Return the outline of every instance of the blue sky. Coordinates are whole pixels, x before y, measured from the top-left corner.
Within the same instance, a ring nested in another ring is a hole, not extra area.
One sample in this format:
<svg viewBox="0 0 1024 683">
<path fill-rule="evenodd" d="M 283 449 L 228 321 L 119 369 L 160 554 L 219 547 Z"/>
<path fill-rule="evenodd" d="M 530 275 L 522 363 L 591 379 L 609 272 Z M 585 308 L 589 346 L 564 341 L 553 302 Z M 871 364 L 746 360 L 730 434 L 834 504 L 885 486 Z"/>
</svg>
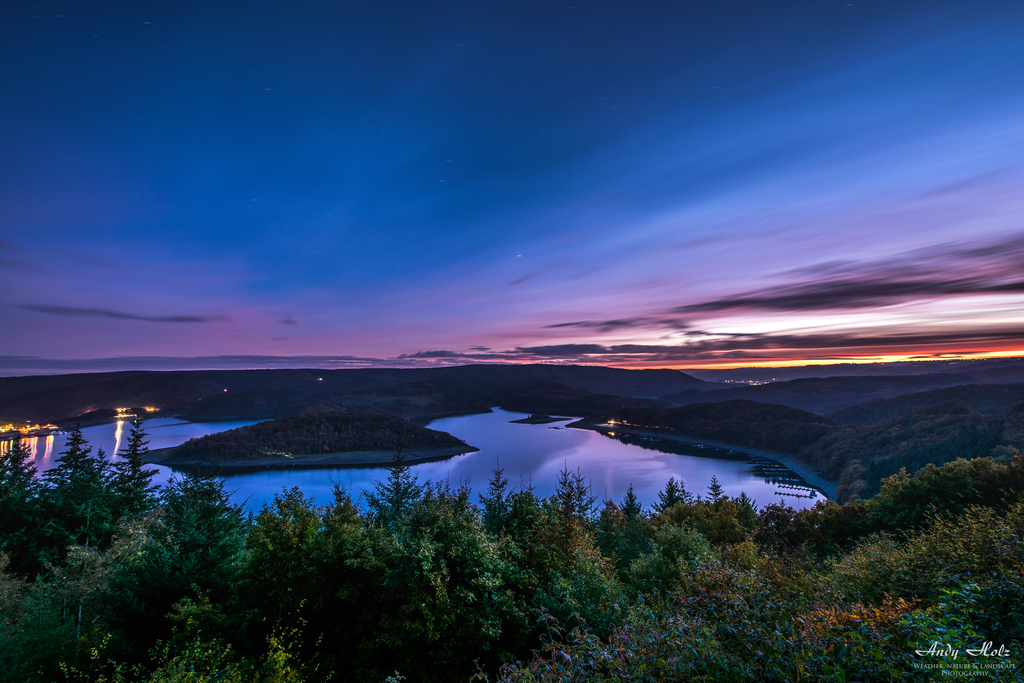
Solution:
<svg viewBox="0 0 1024 683">
<path fill-rule="evenodd" d="M 1024 279 L 1024 117 L 1024 7 L 1013 2 L 501 2 L 169 3 L 11 2 L 0 10 L 0 301 L 8 331 L 0 347 L 0 371 L 310 363 L 344 366 L 516 361 L 588 362 L 640 367 L 870 360 L 1021 352 Z"/>
</svg>

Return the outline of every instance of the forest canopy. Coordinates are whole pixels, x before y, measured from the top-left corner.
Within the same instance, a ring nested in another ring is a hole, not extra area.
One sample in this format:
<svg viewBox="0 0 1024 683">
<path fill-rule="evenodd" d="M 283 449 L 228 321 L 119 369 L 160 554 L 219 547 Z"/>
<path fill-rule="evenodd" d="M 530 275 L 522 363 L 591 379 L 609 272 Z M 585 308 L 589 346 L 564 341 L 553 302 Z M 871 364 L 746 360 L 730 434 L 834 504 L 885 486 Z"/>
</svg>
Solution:
<svg viewBox="0 0 1024 683">
<path fill-rule="evenodd" d="M 428 428 L 387 412 L 356 410 L 312 411 L 291 417 L 268 421 L 188 440 L 175 450 L 175 458 L 201 460 L 212 458 L 221 461 L 258 459 L 276 455 L 290 455 L 389 450 L 404 448 L 466 446 L 464 442 L 449 434 Z"/>
</svg>

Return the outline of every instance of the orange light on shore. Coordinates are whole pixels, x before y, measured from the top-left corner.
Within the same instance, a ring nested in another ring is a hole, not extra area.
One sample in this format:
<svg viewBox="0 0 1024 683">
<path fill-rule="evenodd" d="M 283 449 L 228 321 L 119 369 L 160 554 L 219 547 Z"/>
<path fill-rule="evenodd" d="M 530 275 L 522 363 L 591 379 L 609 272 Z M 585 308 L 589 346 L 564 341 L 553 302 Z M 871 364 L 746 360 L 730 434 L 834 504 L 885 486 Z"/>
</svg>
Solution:
<svg viewBox="0 0 1024 683">
<path fill-rule="evenodd" d="M 144 409 L 147 412 L 155 412 L 159 411 L 159 408 L 150 406 L 145 406 Z"/>
</svg>

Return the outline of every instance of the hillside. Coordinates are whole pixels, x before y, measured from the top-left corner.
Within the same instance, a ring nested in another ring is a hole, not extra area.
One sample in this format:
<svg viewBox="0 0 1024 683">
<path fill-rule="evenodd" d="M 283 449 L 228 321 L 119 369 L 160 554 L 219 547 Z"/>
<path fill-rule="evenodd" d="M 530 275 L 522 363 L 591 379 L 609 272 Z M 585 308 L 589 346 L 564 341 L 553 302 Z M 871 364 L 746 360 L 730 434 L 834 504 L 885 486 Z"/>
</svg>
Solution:
<svg viewBox="0 0 1024 683">
<path fill-rule="evenodd" d="M 223 371 L 129 372 L 0 378 L 0 419 L 15 421 L 45 421 L 83 414 L 91 410 L 129 406 L 152 406 L 167 412 L 183 413 L 192 420 L 257 419 L 283 417 L 318 408 L 338 408 L 387 410 L 407 417 L 481 411 L 496 405 L 514 404 L 532 413 L 547 410 L 544 405 L 530 406 L 521 395 L 531 393 L 533 382 L 550 382 L 578 392 L 581 415 L 615 406 L 600 406 L 600 400 L 586 398 L 588 394 L 633 398 L 645 398 L 709 387 L 706 383 L 674 370 L 628 370 L 601 367 L 538 365 L 474 365 L 423 369 L 399 369 L 387 368 L 332 370 L 307 369 Z"/>
<path fill-rule="evenodd" d="M 602 415 L 600 419 L 626 423 L 630 425 L 670 429 L 677 434 L 694 438 L 725 442 L 741 446 L 793 453 L 818 440 L 833 429 L 833 424 L 827 419 L 809 412 L 780 405 L 757 403 L 750 401 L 734 400 L 720 403 L 704 403 L 672 408 L 641 408 L 618 410 Z"/>
<path fill-rule="evenodd" d="M 797 379 L 851 376 L 879 376 L 949 374 L 958 374 L 972 378 L 970 382 L 987 383 L 994 381 L 1024 382 L 1024 358 L 987 358 L 983 359 L 951 359 L 873 363 L 836 363 L 778 367 L 744 367 L 724 369 L 683 369 L 689 374 L 699 379 L 714 383 L 729 382 L 777 382 Z"/>
<path fill-rule="evenodd" d="M 1024 401 L 1006 409 L 1005 415 L 985 415 L 966 401 L 953 401 L 925 407 L 904 415 L 870 425 L 860 426 L 837 424 L 822 416 L 782 405 L 732 400 L 719 403 L 706 403 L 667 408 L 643 408 L 618 410 L 602 415 L 600 419 L 617 421 L 631 426 L 670 430 L 677 435 L 794 455 L 829 480 L 838 482 L 836 494 L 840 503 L 873 495 L 879 490 L 881 480 L 905 468 L 911 473 L 929 463 L 940 465 L 959 458 L 969 459 L 990 456 L 1006 461 L 1024 447 Z"/>
<path fill-rule="evenodd" d="M 175 449 L 174 459 L 178 461 L 199 461 L 208 460 L 223 461 L 256 460 L 274 456 L 385 450 L 466 446 L 464 442 L 444 432 L 429 429 L 395 415 L 376 411 L 331 411 L 307 413 L 230 430 L 190 440 Z"/>
<path fill-rule="evenodd" d="M 958 458 L 968 459 L 987 456 L 999 445 L 1003 424 L 1002 418 L 985 416 L 968 403 L 961 401 L 927 407 L 907 415 L 865 427 L 837 427 L 818 441 L 801 449 L 798 457 L 814 467 L 823 475 L 838 482 L 837 497 L 840 502 L 869 497 L 879 490 L 881 480 L 905 468 L 911 473 L 928 463 L 940 465 Z"/>
<path fill-rule="evenodd" d="M 662 396 L 662 402 L 677 405 L 710 402 L 720 402 L 738 399 L 785 405 L 822 415 L 830 414 L 865 402 L 894 398 L 901 395 L 976 383 L 991 384 L 1009 384 L 1022 381 L 1011 373 L 994 375 L 986 371 L 969 374 L 947 373 L 909 376 L 865 376 L 809 378 L 751 386 L 739 386 L 700 392 L 690 391 Z M 984 379 L 976 379 L 973 375 L 983 375 Z"/>
<path fill-rule="evenodd" d="M 867 425 L 903 416 L 927 407 L 953 401 L 966 401 L 984 415 L 997 415 L 1024 398 L 1024 384 L 971 384 L 902 395 L 894 398 L 877 400 L 857 405 L 827 414 L 828 418 L 839 423 L 862 425 Z"/>
</svg>

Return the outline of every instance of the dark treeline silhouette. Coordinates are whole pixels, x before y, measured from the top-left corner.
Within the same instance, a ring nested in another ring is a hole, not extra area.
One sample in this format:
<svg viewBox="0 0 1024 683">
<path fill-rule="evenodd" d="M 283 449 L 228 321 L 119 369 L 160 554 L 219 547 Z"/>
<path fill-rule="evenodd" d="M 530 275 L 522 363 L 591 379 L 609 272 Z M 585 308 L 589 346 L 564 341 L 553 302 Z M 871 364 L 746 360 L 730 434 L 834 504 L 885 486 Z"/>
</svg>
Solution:
<svg viewBox="0 0 1024 683">
<path fill-rule="evenodd" d="M 834 425 L 830 420 L 806 411 L 779 405 L 742 400 L 734 400 L 720 403 L 703 403 L 672 408 L 644 408 L 619 410 L 605 415 L 601 419 L 612 419 L 632 424 L 667 428 L 678 434 L 699 439 L 720 441 L 743 446 L 795 453 L 802 447 L 812 443 L 831 431 Z"/>
<path fill-rule="evenodd" d="M 444 432 L 429 429 L 393 414 L 379 411 L 354 411 L 333 410 L 310 412 L 287 418 L 264 422 L 188 440 L 175 450 L 175 458 L 196 460 L 211 459 L 222 461 L 256 459 L 282 454 L 309 454 L 374 450 L 394 450 L 403 448 L 465 446 L 464 442 Z"/>
<path fill-rule="evenodd" d="M 1007 462 L 962 459 L 887 478 L 876 496 L 853 504 L 822 502 L 804 511 L 727 495 L 715 477 L 698 491 L 671 478 L 649 509 L 629 489 L 621 501 L 597 500 L 584 472 L 560 471 L 553 496 L 541 498 L 529 488 L 514 489 L 500 467 L 475 500 L 467 483 L 422 482 L 398 454 L 384 479 L 362 493 L 336 488 L 329 504 L 316 505 L 298 489 L 284 490 L 254 514 L 232 504 L 221 480 L 197 469 L 156 490 L 143 463 L 146 436 L 137 422 L 116 465 L 73 432 L 57 466 L 36 478 L 28 450 L 18 441 L 0 456 L 0 681 L 206 682 L 397 681 L 658 681 L 903 680 L 913 675 L 917 650 L 939 640 L 962 652 L 988 641 L 1006 644 L 1017 658 L 1024 635 L 1024 453 Z"/>
</svg>

